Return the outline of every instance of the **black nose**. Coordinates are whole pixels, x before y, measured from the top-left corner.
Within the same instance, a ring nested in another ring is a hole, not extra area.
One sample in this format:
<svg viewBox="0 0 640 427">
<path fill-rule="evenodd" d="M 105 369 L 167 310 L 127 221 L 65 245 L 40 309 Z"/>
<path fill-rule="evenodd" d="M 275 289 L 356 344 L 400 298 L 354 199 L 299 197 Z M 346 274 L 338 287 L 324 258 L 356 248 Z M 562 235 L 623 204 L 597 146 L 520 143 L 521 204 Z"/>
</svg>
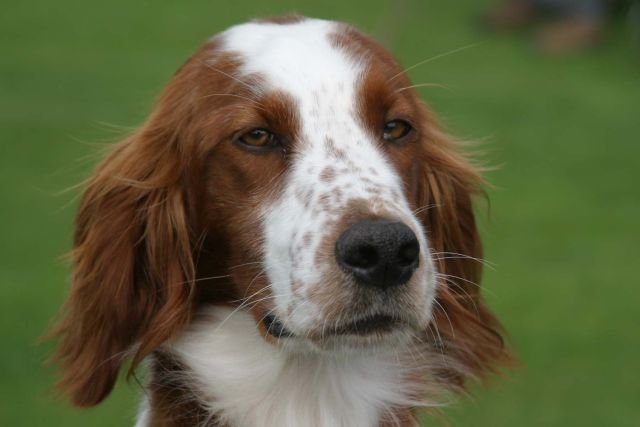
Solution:
<svg viewBox="0 0 640 427">
<path fill-rule="evenodd" d="M 339 237 L 336 243 L 336 257 L 339 264 L 355 278 L 357 282 L 363 285 L 385 289 L 404 284 L 408 281 L 418 266 L 420 246 L 414 233 L 408 226 L 401 222 L 385 220 L 363 220 L 352 225 Z"/>
</svg>

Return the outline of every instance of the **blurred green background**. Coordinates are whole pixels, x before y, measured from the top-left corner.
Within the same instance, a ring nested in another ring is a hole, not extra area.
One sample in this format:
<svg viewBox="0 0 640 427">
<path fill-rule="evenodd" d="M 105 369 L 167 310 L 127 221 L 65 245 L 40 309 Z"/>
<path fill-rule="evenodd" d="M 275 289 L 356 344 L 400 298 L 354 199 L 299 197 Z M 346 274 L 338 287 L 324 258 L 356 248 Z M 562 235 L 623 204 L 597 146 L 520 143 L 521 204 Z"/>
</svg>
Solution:
<svg viewBox="0 0 640 427">
<path fill-rule="evenodd" d="M 445 411 L 451 426 L 640 426 L 640 359 L 638 253 L 640 206 L 640 62 L 625 25 L 615 25 L 605 46 L 593 52 L 561 58 L 544 57 L 530 48 L 527 37 L 486 36 L 474 28 L 473 19 L 486 3 L 472 0 L 389 1 L 373 0 L 358 5 L 348 1 L 283 1 L 270 5 L 257 1 L 122 1 L 96 2 L 42 1 L 5 2 L 0 18 L 0 240 L 0 426 L 131 426 L 140 390 L 136 384 L 123 385 L 99 408 L 79 411 L 52 397 L 53 369 L 42 365 L 52 345 L 35 342 L 66 295 L 69 269 L 61 257 L 69 248 L 76 192 L 59 192 L 83 179 L 95 164 L 101 143 L 117 140 L 125 127 L 133 127 L 145 118 L 155 97 L 180 64 L 210 35 L 249 18 L 295 11 L 309 15 L 351 22 L 385 42 L 405 66 L 475 43 L 481 44 L 410 70 L 414 82 L 444 84 L 448 89 L 429 87 L 420 91 L 452 131 L 463 138 L 483 141 L 489 162 L 500 167 L 490 174 L 490 214 L 482 216 L 487 259 L 497 267 L 487 271 L 484 282 L 487 298 L 506 326 L 522 365 L 485 388 L 473 387 L 473 397 L 465 397 Z"/>
</svg>

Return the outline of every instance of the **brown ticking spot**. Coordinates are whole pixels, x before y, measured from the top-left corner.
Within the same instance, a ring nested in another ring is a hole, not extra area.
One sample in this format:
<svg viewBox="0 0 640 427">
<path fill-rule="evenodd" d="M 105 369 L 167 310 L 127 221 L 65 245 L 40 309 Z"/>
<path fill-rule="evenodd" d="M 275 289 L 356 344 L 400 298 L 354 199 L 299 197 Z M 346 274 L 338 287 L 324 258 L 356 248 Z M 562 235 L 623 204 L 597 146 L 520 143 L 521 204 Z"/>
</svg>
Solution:
<svg viewBox="0 0 640 427">
<path fill-rule="evenodd" d="M 332 191 L 334 197 L 337 203 L 339 203 L 341 202 L 343 197 L 343 193 L 340 189 L 336 187 Z"/>
<path fill-rule="evenodd" d="M 336 172 L 335 170 L 332 166 L 328 166 L 324 168 L 319 177 L 321 181 L 326 182 L 330 182 L 334 180 L 336 176 Z"/>
<path fill-rule="evenodd" d="M 366 177 L 362 177 L 361 180 L 363 183 L 373 185 L 371 184 L 375 184 L 374 181 L 373 181 L 369 178 L 365 176 Z"/>
<path fill-rule="evenodd" d="M 318 203 L 320 206 L 322 211 L 328 212 L 331 211 L 332 207 L 331 196 L 329 193 L 323 193 L 318 199 Z"/>
<path fill-rule="evenodd" d="M 325 143 L 325 147 L 329 156 L 333 158 L 339 160 L 344 160 L 347 156 L 347 152 L 342 149 L 336 146 L 334 141 L 331 137 L 327 137 Z"/>
<path fill-rule="evenodd" d="M 311 245 L 313 236 L 311 232 L 306 232 L 303 236 L 303 245 L 304 247 L 308 247 Z"/>
<path fill-rule="evenodd" d="M 313 200 L 315 193 L 315 189 L 312 188 L 308 190 L 304 196 L 305 205 L 307 203 L 309 203 Z"/>
<path fill-rule="evenodd" d="M 374 186 L 367 186 L 366 188 L 365 186 L 365 191 L 368 193 L 376 195 L 379 194 L 379 188 L 378 188 Z"/>
</svg>

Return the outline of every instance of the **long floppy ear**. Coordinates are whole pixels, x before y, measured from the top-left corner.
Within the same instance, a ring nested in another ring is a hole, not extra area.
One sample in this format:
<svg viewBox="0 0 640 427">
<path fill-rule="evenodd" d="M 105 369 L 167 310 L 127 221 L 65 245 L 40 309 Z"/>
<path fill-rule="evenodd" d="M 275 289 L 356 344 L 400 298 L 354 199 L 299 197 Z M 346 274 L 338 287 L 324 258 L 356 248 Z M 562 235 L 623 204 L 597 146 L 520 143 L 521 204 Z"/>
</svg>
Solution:
<svg viewBox="0 0 640 427">
<path fill-rule="evenodd" d="M 511 357 L 504 344 L 501 325 L 486 306 L 480 294 L 480 284 L 482 269 L 482 247 L 476 224 L 473 206 L 473 198 L 483 193 L 481 187 L 483 182 L 477 169 L 460 154 L 458 144 L 441 130 L 428 110 L 423 105 L 423 133 L 429 136 L 423 143 L 421 162 L 418 180 L 418 205 L 423 213 L 421 218 L 426 228 L 436 264 L 439 281 L 437 304 L 434 313 L 441 349 L 454 363 L 442 369 L 441 375 L 452 387 L 462 387 L 466 377 L 482 377 L 485 373 L 493 371 L 499 364 L 510 363 Z"/>
<path fill-rule="evenodd" d="M 89 180 L 78 211 L 74 238 L 72 288 L 53 333 L 61 339 L 53 359 L 61 364 L 62 378 L 58 384 L 77 406 L 92 406 L 103 400 L 112 390 L 122 364 L 126 358 L 133 356 L 132 369 L 146 355 L 189 322 L 194 291 L 194 265 L 192 257 L 192 232 L 187 214 L 184 185 L 185 155 L 170 120 L 162 112 L 155 114 L 144 127 L 132 136 L 116 145 L 112 152 L 98 167 Z"/>
</svg>

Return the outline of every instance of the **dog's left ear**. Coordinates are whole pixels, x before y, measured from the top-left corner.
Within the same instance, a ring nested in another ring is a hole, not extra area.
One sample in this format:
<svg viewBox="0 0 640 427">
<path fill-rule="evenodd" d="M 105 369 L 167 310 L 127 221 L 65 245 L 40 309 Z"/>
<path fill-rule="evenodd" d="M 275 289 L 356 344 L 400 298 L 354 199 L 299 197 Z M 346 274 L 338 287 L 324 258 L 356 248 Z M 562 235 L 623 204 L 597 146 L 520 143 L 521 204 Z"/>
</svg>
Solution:
<svg viewBox="0 0 640 427">
<path fill-rule="evenodd" d="M 494 370 L 498 365 L 509 362 L 511 357 L 504 344 L 501 325 L 485 304 L 480 293 L 480 285 L 482 269 L 482 246 L 476 224 L 473 203 L 475 197 L 482 194 L 482 179 L 477 168 L 462 156 L 457 142 L 442 131 L 433 115 L 422 104 L 421 134 L 425 136 L 421 143 L 420 163 L 418 167 L 416 187 L 419 216 L 426 230 L 438 274 L 438 286 L 437 303 L 434 311 L 435 325 L 438 329 L 445 352 L 459 364 L 459 370 L 444 373 L 450 378 L 456 378 L 459 386 L 463 384 L 466 376 L 479 377 Z"/>
</svg>

